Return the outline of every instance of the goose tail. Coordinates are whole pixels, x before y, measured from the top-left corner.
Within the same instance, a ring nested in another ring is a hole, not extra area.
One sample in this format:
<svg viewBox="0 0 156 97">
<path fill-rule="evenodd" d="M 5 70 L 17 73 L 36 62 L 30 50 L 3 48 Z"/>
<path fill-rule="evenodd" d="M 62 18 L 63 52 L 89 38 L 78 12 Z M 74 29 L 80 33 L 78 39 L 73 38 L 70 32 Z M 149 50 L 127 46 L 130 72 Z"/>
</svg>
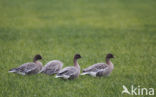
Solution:
<svg viewBox="0 0 156 97">
<path fill-rule="evenodd" d="M 63 76 L 60 76 L 56 75 L 55 78 L 59 78 Z"/>
<path fill-rule="evenodd" d="M 27 75 L 25 74 L 27 73 L 19 71 L 19 68 L 14 68 L 12 69 L 11 69 L 7 72 L 11 73 L 15 73 L 23 75 Z"/>
<path fill-rule="evenodd" d="M 17 72 L 17 68 L 13 68 L 8 71 L 9 73 L 13 73 Z"/>
<path fill-rule="evenodd" d="M 82 75 L 87 75 L 88 73 L 87 72 L 83 72 L 83 73 L 80 74 Z"/>
<path fill-rule="evenodd" d="M 38 72 L 40 73 L 44 73 L 44 70 L 42 69 Z"/>
<path fill-rule="evenodd" d="M 66 75 L 60 76 L 56 75 L 55 78 L 61 78 L 65 79 L 65 80 L 70 78 L 70 76 Z"/>
<path fill-rule="evenodd" d="M 96 72 L 83 72 L 85 73 L 81 73 L 81 75 L 90 75 L 94 77 L 96 77 Z"/>
</svg>

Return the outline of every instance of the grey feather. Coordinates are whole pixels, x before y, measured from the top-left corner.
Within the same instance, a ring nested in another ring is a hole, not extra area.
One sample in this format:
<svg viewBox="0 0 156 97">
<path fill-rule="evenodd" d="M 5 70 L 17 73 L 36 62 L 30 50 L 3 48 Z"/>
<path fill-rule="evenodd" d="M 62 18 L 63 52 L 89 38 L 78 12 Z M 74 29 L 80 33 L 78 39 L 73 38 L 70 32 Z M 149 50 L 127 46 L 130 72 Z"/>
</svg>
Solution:
<svg viewBox="0 0 156 97">
<path fill-rule="evenodd" d="M 109 72 L 112 72 L 113 67 L 111 67 L 111 66 L 104 63 L 98 63 L 96 64 L 95 64 L 91 66 L 87 67 L 89 68 L 84 69 L 82 74 L 80 75 L 90 74 L 88 75 L 95 76 L 107 76 L 111 73 Z"/>
<path fill-rule="evenodd" d="M 39 72 L 42 68 L 42 63 L 40 62 L 36 63 L 30 62 L 32 63 L 26 63 L 21 65 L 20 67 L 11 69 L 11 70 L 8 71 L 11 72 L 12 72 L 24 75 L 29 74 L 35 74 Z"/>
<path fill-rule="evenodd" d="M 96 64 L 95 64 L 91 66 L 90 66 L 82 71 L 85 72 L 91 72 L 89 71 L 96 72 L 100 70 L 100 69 L 104 69 L 109 65 L 102 63 L 98 63 Z"/>
<path fill-rule="evenodd" d="M 65 77 L 67 77 L 67 79 L 74 79 L 78 77 L 80 73 L 80 70 L 77 68 L 73 66 L 69 66 L 71 67 L 67 67 L 60 71 L 56 76 L 57 77 L 65 78 L 66 79 Z"/>
<path fill-rule="evenodd" d="M 44 73 L 50 75 L 58 73 L 62 68 L 63 67 L 63 63 L 61 61 L 57 60 L 53 60 L 53 61 L 48 62 L 43 68 L 41 71 L 41 73 Z"/>
</svg>

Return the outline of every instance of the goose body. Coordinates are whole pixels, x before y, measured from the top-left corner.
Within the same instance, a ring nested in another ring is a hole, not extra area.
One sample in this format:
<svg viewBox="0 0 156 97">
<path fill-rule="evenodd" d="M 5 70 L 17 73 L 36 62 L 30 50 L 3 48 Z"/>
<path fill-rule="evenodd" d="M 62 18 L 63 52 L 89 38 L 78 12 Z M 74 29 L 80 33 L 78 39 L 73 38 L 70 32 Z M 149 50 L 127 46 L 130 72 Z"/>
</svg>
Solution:
<svg viewBox="0 0 156 97">
<path fill-rule="evenodd" d="M 18 73 L 16 74 L 26 75 L 31 74 L 35 74 L 39 73 L 42 68 L 42 64 L 39 60 L 43 58 L 39 55 L 36 55 L 34 58 L 34 62 L 25 63 L 20 66 L 16 68 L 11 69 L 7 72 Z"/>
<path fill-rule="evenodd" d="M 73 66 L 69 67 L 67 67 L 60 71 L 56 76 L 56 78 L 60 78 L 58 77 L 65 79 L 74 79 L 78 77 L 80 73 L 80 69 L 77 68 Z"/>
<path fill-rule="evenodd" d="M 56 76 L 55 78 L 59 78 L 68 79 L 74 79 L 78 77 L 79 77 L 80 71 L 80 67 L 77 61 L 77 59 L 81 58 L 82 57 L 78 54 L 77 53 L 74 57 L 74 66 L 70 66 L 63 69 L 59 71 L 59 72 Z"/>
<path fill-rule="evenodd" d="M 114 68 L 114 66 L 112 62 L 111 63 L 110 58 L 114 58 L 115 57 L 111 54 L 107 54 L 106 59 L 106 63 L 98 63 L 88 67 L 89 68 L 84 69 L 82 74 L 80 75 L 87 75 L 85 74 L 90 75 L 94 77 L 99 76 L 99 77 L 103 76 L 107 76 L 110 75 L 110 74 Z"/>
<path fill-rule="evenodd" d="M 58 73 L 62 68 L 63 67 L 63 63 L 61 61 L 57 60 L 54 60 L 49 62 L 42 68 L 41 73 L 44 73 L 50 75 Z"/>
</svg>

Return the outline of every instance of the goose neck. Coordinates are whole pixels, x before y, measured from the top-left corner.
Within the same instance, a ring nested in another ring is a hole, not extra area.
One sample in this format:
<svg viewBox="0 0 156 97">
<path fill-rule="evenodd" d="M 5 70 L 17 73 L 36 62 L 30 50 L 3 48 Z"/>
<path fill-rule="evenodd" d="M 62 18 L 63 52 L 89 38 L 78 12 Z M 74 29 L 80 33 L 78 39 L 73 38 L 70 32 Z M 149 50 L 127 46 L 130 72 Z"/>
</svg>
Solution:
<svg viewBox="0 0 156 97">
<path fill-rule="evenodd" d="M 39 60 L 38 61 L 34 61 L 34 63 L 38 65 L 42 64 Z"/>
<path fill-rule="evenodd" d="M 35 57 L 33 60 L 34 64 L 35 63 L 38 61 Z"/>
<path fill-rule="evenodd" d="M 114 66 L 112 62 L 111 62 L 109 58 L 106 58 L 106 63 L 112 70 L 114 67 Z"/>
<path fill-rule="evenodd" d="M 78 68 L 80 68 L 80 67 L 76 58 L 74 58 L 74 66 Z"/>
<path fill-rule="evenodd" d="M 110 58 L 106 58 L 106 64 L 110 65 L 112 62 L 111 63 Z"/>
</svg>

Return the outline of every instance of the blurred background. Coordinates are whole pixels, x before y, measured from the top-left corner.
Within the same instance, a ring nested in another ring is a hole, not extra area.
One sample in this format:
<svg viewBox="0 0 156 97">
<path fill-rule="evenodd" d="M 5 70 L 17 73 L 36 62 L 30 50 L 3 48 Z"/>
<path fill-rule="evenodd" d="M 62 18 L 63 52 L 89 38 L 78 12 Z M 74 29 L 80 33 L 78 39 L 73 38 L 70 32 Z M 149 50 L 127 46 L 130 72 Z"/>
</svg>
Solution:
<svg viewBox="0 0 156 97">
<path fill-rule="evenodd" d="M 130 95 L 121 95 L 122 85 L 130 86 L 133 85 L 150 88 L 156 88 L 156 80 L 155 75 L 156 70 L 155 66 L 156 60 L 155 61 L 156 55 L 155 51 L 156 49 L 156 1 L 154 0 L 0 0 L 0 72 L 0 97 L 47 97 L 51 96 L 52 97 L 94 97 L 129 97 Z M 27 76 L 22 76 L 14 74 L 9 74 L 8 71 L 11 68 L 16 67 L 25 62 L 31 62 L 34 55 L 37 54 L 41 54 L 44 60 L 41 61 L 45 64 L 49 61 L 56 59 L 60 60 L 64 62 L 64 67 L 73 65 L 73 57 L 75 53 L 80 53 L 83 58 L 79 62 L 82 69 L 99 62 L 105 62 L 105 57 L 107 53 L 112 53 L 117 57 L 111 61 L 115 64 L 115 68 L 110 77 L 106 78 L 93 78 L 89 76 L 81 76 L 77 79 L 73 81 L 66 81 L 54 78 L 54 76 L 49 76 L 42 74 Z M 139 97 L 145 97 L 144 95 Z"/>
</svg>

